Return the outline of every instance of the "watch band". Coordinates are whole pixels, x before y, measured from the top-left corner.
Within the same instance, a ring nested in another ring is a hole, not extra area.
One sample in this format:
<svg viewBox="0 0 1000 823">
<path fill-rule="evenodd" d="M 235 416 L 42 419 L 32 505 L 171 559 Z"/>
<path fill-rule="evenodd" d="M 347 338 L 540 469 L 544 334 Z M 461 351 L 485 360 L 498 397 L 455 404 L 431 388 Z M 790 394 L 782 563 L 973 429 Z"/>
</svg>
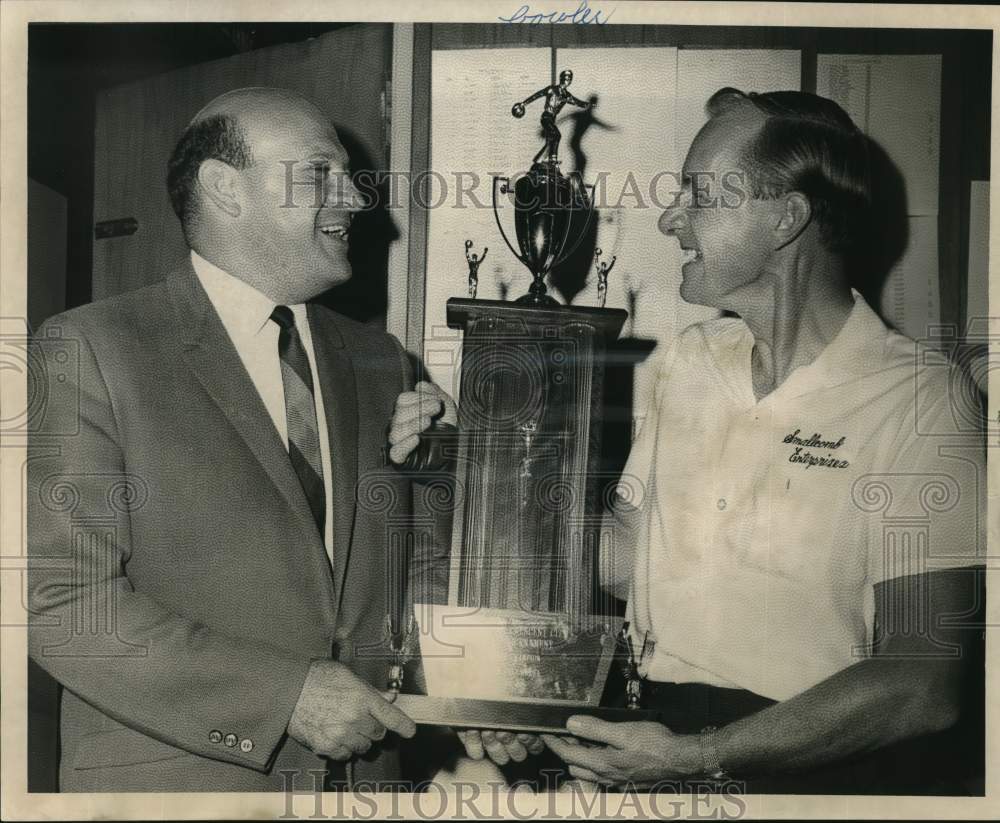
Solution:
<svg viewBox="0 0 1000 823">
<path fill-rule="evenodd" d="M 710 725 L 702 728 L 699 738 L 700 747 L 702 758 L 702 769 L 705 776 L 713 780 L 719 781 L 727 779 L 728 775 L 721 765 L 716 748 L 712 739 L 711 734 L 717 730 L 716 726 Z"/>
</svg>

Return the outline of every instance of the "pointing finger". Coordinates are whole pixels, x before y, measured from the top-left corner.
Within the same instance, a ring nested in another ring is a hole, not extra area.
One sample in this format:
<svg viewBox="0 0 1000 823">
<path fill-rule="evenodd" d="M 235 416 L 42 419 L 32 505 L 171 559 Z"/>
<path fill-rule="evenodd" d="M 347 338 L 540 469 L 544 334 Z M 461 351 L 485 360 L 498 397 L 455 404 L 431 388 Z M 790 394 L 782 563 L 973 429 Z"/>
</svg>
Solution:
<svg viewBox="0 0 1000 823">
<path fill-rule="evenodd" d="M 587 739 L 606 743 L 621 748 L 627 741 L 629 735 L 628 724 L 618 724 L 601 720 L 597 718 L 584 715 L 573 715 L 567 722 L 567 729 L 576 736 Z"/>
<path fill-rule="evenodd" d="M 549 748 L 569 765 L 582 766 L 599 773 L 608 769 L 608 765 L 605 748 L 591 748 L 586 746 L 570 744 L 555 736 L 545 735 L 545 741 Z"/>
<path fill-rule="evenodd" d="M 588 769 L 577 766 L 570 766 L 569 770 L 572 777 L 592 783 L 604 785 L 609 785 L 614 782 Z"/>
<path fill-rule="evenodd" d="M 404 712 L 378 695 L 369 702 L 369 710 L 372 716 L 386 727 L 405 738 L 411 738 L 416 732 L 416 725 Z"/>
</svg>

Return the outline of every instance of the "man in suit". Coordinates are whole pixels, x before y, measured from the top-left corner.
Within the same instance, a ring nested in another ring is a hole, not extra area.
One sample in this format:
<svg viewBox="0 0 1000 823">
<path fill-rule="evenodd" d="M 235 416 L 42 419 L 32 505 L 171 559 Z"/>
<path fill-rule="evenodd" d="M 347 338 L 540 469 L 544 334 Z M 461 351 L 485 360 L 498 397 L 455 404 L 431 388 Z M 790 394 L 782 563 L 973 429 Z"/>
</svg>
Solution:
<svg viewBox="0 0 1000 823">
<path fill-rule="evenodd" d="M 363 204 L 346 176 L 347 155 L 326 118 L 309 102 L 287 91 L 256 88 L 232 91 L 211 102 L 191 121 L 170 159 L 168 184 L 191 254 L 181 267 L 150 287 L 72 310 L 47 322 L 36 336 L 33 394 L 45 398 L 41 431 L 31 444 L 28 473 L 30 654 L 64 686 L 61 717 L 61 789 L 65 791 L 265 791 L 345 785 L 398 777 L 398 738 L 413 736 L 415 724 L 382 694 L 390 662 L 385 641 L 386 603 L 398 592 L 388 574 L 389 528 L 411 514 L 411 483 L 384 460 L 388 436 L 395 461 L 403 460 L 435 413 L 454 420 L 454 404 L 428 383 L 408 392 L 406 355 L 393 337 L 307 301 L 351 276 L 347 253 L 351 216 Z M 416 560 L 443 560 L 436 552 Z"/>
</svg>

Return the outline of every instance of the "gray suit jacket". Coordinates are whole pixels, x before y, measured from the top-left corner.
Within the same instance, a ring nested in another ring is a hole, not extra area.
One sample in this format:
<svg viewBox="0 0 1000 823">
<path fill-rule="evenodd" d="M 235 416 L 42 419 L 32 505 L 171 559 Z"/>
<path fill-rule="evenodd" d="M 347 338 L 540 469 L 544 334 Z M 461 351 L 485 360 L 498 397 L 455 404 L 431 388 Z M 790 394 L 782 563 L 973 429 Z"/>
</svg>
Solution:
<svg viewBox="0 0 1000 823">
<path fill-rule="evenodd" d="M 323 769 L 326 763 L 285 734 L 311 659 L 335 657 L 380 689 L 387 680 L 384 628 L 390 588 L 386 557 L 412 512 L 411 484 L 385 463 L 384 447 L 396 397 L 409 380 L 405 354 L 393 337 L 311 304 L 309 314 L 331 445 L 335 547 L 332 567 L 281 439 L 190 263 L 153 286 L 67 312 L 48 321 L 35 336 L 29 390 L 36 399 L 28 464 L 30 654 L 65 687 L 61 715 L 61 789 L 65 791 L 281 791 L 291 769 L 297 788 L 312 789 L 310 770 Z M 352 766 L 355 780 L 394 778 L 398 770 L 398 742 L 392 735 Z M 447 563 L 431 542 L 416 539 L 425 550 L 415 567 Z"/>
</svg>

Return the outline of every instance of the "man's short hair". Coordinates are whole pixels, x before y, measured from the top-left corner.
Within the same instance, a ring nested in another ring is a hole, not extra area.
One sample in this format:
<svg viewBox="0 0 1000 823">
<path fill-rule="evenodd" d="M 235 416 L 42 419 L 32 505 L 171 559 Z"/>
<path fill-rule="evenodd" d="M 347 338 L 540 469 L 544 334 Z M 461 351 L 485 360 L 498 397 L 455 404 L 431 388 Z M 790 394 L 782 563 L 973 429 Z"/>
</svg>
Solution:
<svg viewBox="0 0 1000 823">
<path fill-rule="evenodd" d="M 197 200 L 195 193 L 198 170 L 202 162 L 209 159 L 215 159 L 241 170 L 252 164 L 252 157 L 245 133 L 235 118 L 225 115 L 215 115 L 195 122 L 188 126 L 177 143 L 168 162 L 167 186 L 173 210 L 181 220 L 182 226 L 187 227 L 196 210 Z"/>
<path fill-rule="evenodd" d="M 745 165 L 752 196 L 757 199 L 775 198 L 791 191 L 802 192 L 808 199 L 826 249 L 839 253 L 849 252 L 859 241 L 867 219 L 871 196 L 867 138 L 838 104 L 821 96 L 799 91 L 747 93 L 728 87 L 714 93 L 705 107 L 711 119 L 742 103 L 752 104 L 768 118 L 757 135 L 745 147 L 741 160 Z"/>
</svg>

